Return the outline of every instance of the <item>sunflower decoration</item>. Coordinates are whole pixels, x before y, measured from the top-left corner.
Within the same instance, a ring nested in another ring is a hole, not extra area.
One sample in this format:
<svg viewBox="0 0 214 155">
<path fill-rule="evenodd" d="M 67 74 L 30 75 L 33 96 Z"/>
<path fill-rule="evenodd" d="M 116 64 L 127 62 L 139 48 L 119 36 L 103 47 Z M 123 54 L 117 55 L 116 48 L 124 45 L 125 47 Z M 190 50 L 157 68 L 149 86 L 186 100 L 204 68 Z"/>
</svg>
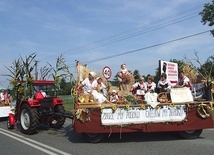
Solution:
<svg viewBox="0 0 214 155">
<path fill-rule="evenodd" d="M 73 96 L 77 96 L 78 95 L 77 90 L 73 90 Z"/>
<path fill-rule="evenodd" d="M 146 108 L 146 106 L 145 105 L 141 105 L 141 109 L 145 110 Z"/>
<path fill-rule="evenodd" d="M 168 105 L 172 108 L 175 107 L 175 103 L 170 103 L 170 105 Z"/>
<path fill-rule="evenodd" d="M 114 104 L 112 107 L 113 112 L 115 112 L 117 108 L 116 104 L 115 106 Z"/>
<path fill-rule="evenodd" d="M 198 105 L 197 112 L 200 117 L 204 119 L 210 117 L 211 111 L 211 107 L 207 104 L 202 103 Z"/>
<path fill-rule="evenodd" d="M 130 106 L 129 103 L 126 103 L 125 108 L 128 109 L 129 109 Z"/>
</svg>

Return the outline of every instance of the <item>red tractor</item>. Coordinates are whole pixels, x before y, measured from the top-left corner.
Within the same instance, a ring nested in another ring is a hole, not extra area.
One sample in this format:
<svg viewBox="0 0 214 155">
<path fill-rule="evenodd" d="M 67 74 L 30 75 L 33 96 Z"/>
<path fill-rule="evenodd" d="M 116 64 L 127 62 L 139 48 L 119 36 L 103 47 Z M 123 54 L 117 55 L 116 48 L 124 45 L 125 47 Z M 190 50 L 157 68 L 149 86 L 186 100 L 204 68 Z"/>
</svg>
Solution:
<svg viewBox="0 0 214 155">
<path fill-rule="evenodd" d="M 60 128 L 63 126 L 66 117 L 72 118 L 71 114 L 65 112 L 63 104 L 63 100 L 58 97 L 57 98 L 57 93 L 54 81 L 38 80 L 39 81 L 34 81 L 30 84 L 25 84 L 19 83 L 17 86 L 16 101 L 15 112 L 10 114 L 9 115 L 8 119 L 7 124 L 8 129 L 12 129 L 16 126 L 14 125 L 16 124 L 20 130 L 22 132 L 26 134 L 34 134 L 38 132 L 39 126 L 41 124 L 47 124 L 54 128 Z M 34 95 L 29 95 L 29 94 L 33 94 Z M 31 93 L 29 93 L 30 91 L 31 89 Z"/>
</svg>

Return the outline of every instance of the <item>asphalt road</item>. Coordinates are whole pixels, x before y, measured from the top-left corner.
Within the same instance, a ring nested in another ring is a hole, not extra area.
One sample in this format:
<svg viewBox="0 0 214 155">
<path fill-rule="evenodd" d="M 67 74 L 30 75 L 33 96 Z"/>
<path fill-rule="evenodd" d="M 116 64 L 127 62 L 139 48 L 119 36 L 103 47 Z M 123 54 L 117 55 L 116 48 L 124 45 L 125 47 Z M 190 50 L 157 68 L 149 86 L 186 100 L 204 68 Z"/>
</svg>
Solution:
<svg viewBox="0 0 214 155">
<path fill-rule="evenodd" d="M 16 128 L 12 130 L 8 130 L 6 126 L 6 119 L 0 119 L 0 154 L 7 155 L 15 154 L 18 155 L 25 155 L 32 154 L 30 155 L 60 154 L 67 155 L 65 154 L 80 155 L 116 155 L 120 154 L 127 155 L 137 154 L 142 155 L 175 155 L 203 155 L 212 155 L 214 151 L 214 129 L 209 129 L 203 130 L 201 136 L 197 139 L 192 140 L 188 140 L 180 139 L 177 134 L 172 132 L 156 133 L 131 133 L 113 134 L 105 138 L 102 142 L 94 144 L 88 143 L 85 142 L 80 134 L 74 133 L 71 120 L 67 119 L 63 129 L 57 130 L 52 129 L 47 126 L 41 126 L 40 132 L 35 135 L 27 135 L 23 134 Z"/>
</svg>

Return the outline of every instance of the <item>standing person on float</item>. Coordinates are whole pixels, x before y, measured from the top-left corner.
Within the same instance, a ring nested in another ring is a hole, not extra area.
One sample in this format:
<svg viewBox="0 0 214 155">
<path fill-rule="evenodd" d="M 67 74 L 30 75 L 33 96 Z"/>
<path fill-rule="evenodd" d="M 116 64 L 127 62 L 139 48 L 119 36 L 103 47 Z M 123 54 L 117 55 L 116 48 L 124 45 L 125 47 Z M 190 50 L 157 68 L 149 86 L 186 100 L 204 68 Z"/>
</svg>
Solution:
<svg viewBox="0 0 214 155">
<path fill-rule="evenodd" d="M 179 74 L 180 78 L 179 77 L 178 85 L 180 85 L 182 87 L 186 87 L 190 89 L 191 91 L 191 86 L 189 78 L 185 75 L 183 71 L 182 70 Z"/>
<path fill-rule="evenodd" d="M 164 73 L 161 74 L 161 79 L 159 81 L 157 85 L 158 93 L 165 92 L 169 92 L 171 88 L 171 83 L 168 79 L 167 81 L 167 75 Z"/>
<path fill-rule="evenodd" d="M 155 79 L 151 76 L 148 76 L 146 84 L 147 86 L 147 92 L 154 92 L 156 87 L 156 84 L 152 81 Z"/>
<path fill-rule="evenodd" d="M 130 82 L 131 78 L 130 80 L 131 77 L 129 76 L 131 76 L 129 72 L 126 67 L 126 64 L 121 64 L 121 69 L 119 73 L 118 71 L 118 79 L 120 83 L 120 90 L 123 91 L 127 91 L 128 90 L 128 86 Z"/>
</svg>

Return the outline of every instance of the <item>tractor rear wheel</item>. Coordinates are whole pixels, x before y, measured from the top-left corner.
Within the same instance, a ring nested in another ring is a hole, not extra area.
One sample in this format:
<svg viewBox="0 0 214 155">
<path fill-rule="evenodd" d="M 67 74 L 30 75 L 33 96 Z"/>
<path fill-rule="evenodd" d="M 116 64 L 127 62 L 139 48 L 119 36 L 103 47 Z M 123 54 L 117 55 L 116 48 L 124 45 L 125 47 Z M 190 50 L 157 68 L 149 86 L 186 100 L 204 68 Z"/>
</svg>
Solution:
<svg viewBox="0 0 214 155">
<path fill-rule="evenodd" d="M 26 134 L 33 134 L 38 133 L 39 121 L 39 116 L 38 109 L 36 108 L 32 108 L 27 104 L 25 104 L 21 107 L 20 120 L 21 133 L 22 132 Z"/>
<path fill-rule="evenodd" d="M 63 105 L 58 105 L 54 107 L 54 113 L 59 113 L 58 114 L 57 116 L 57 114 L 54 116 L 52 118 L 51 122 L 49 123 L 51 127 L 55 128 L 59 128 L 58 129 L 62 127 L 64 124 L 65 120 L 64 113 L 65 115 L 65 110 Z"/>
</svg>

